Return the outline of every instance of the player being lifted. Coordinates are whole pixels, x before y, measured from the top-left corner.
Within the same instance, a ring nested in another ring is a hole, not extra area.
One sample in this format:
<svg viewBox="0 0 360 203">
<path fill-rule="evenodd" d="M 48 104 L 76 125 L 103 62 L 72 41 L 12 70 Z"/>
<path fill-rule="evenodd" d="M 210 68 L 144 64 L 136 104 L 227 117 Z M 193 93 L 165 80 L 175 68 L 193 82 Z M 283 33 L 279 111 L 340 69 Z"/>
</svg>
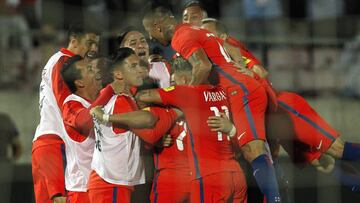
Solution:
<svg viewBox="0 0 360 203">
<path fill-rule="evenodd" d="M 335 164 L 335 159 L 354 161 L 360 161 L 358 157 L 360 148 L 358 143 L 345 142 L 340 138 L 340 134 L 323 119 L 310 105 L 303 97 L 295 93 L 283 91 L 277 93 L 276 98 L 280 108 L 274 112 L 270 113 L 269 126 L 275 133 L 269 133 L 270 139 L 274 140 L 278 139 L 284 148 L 292 157 L 297 162 L 308 162 L 321 172 L 329 173 L 336 167 L 335 172 L 341 170 L 338 164 Z M 248 51 L 244 45 L 229 35 L 227 29 L 224 24 L 215 19 L 203 19 L 203 27 L 216 35 L 224 41 L 230 49 L 236 48 L 237 54 L 231 55 L 234 59 L 241 55 L 241 59 L 246 67 L 257 74 L 262 78 L 266 79 L 268 73 L 257 58 Z M 360 179 L 354 176 L 350 179 L 350 175 L 343 174 L 339 175 L 345 185 L 352 186 L 354 190 L 358 190 L 360 185 Z M 275 127 L 278 126 L 289 126 L 292 128 L 288 131 Z M 295 150 L 289 147 L 289 141 L 294 143 L 290 144 Z M 274 116 L 271 114 L 281 114 Z M 285 113 L 286 115 L 280 115 Z"/>
<path fill-rule="evenodd" d="M 224 88 L 228 96 L 230 110 L 236 127 L 238 130 L 237 136 L 239 145 L 246 160 L 252 165 L 255 178 L 261 190 L 265 196 L 268 202 L 280 202 L 279 192 L 274 170 L 270 158 L 266 150 L 266 145 L 264 115 L 267 107 L 267 98 L 265 90 L 254 78 L 241 73 L 236 65 L 221 45 L 219 39 L 213 34 L 205 30 L 186 24 L 177 24 L 169 10 L 160 7 L 153 10 L 146 14 L 143 20 L 144 27 L 151 37 L 156 39 L 163 44 L 167 44 L 171 42 L 172 48 L 192 64 L 193 68 L 191 85 L 196 85 L 204 83 L 207 79 L 212 68 L 219 73 L 220 81 L 220 86 Z"/>
</svg>

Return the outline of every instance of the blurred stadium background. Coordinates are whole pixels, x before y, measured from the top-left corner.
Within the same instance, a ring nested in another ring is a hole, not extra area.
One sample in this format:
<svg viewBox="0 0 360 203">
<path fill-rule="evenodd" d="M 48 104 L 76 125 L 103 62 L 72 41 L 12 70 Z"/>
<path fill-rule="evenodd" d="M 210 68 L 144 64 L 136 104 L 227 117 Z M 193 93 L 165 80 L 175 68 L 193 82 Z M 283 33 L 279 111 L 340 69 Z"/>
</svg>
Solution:
<svg viewBox="0 0 360 203">
<path fill-rule="evenodd" d="M 230 33 L 243 42 L 263 63 L 270 71 L 270 76 L 274 86 L 278 89 L 295 91 L 305 96 L 319 113 L 341 132 L 345 139 L 360 143 L 360 122 L 358 118 L 360 113 L 360 1 L 356 0 L 203 0 L 209 16 L 221 19 L 229 27 Z M 39 121 L 38 104 L 38 88 L 42 68 L 48 59 L 57 49 L 66 44 L 66 28 L 72 20 L 84 20 L 88 25 L 100 27 L 104 31 L 102 49 L 106 51 L 109 46 L 108 40 L 116 36 L 124 25 L 136 25 L 141 27 L 141 9 L 150 1 L 144 0 L 82 0 L 77 1 L 65 0 L 0 0 L 0 111 L 8 114 L 17 126 L 24 152 L 18 161 L 12 161 L 2 158 L 1 181 L 7 184 L 8 189 L 1 192 L 1 198 L 8 199 L 12 202 L 33 202 L 33 196 L 31 170 L 31 143 L 35 129 Z M 290 182 L 290 192 L 295 202 L 360 202 L 360 193 L 351 193 L 349 189 L 341 187 L 337 181 L 331 177 L 316 173 L 313 169 L 307 168 L 301 171 L 293 166 L 285 155 L 281 158 Z M 162 3 L 171 7 L 177 18 L 181 16 L 182 8 L 186 0 L 154 1 L 152 2 Z M 7 147 L 2 135 L 0 147 Z"/>
</svg>

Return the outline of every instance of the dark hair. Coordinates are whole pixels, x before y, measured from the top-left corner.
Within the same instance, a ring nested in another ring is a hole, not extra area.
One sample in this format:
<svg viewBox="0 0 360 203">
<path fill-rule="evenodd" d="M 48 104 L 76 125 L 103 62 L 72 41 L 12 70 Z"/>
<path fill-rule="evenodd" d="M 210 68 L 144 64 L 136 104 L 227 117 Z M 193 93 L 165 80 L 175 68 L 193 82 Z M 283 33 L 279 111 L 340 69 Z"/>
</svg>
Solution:
<svg viewBox="0 0 360 203">
<path fill-rule="evenodd" d="M 131 55 L 136 53 L 132 50 L 133 49 L 126 47 L 122 47 L 124 48 L 119 48 L 114 56 L 112 56 L 111 60 L 110 58 L 109 72 L 113 72 L 114 69 L 119 65 L 121 66 L 125 59 L 129 57 Z"/>
<path fill-rule="evenodd" d="M 91 33 L 95 33 L 93 34 L 99 35 L 99 30 L 93 28 L 87 27 L 82 23 L 80 22 L 74 22 L 76 23 L 72 23 L 69 27 L 67 35 L 69 43 L 72 36 L 73 37 L 79 39 L 85 35 Z"/>
<path fill-rule="evenodd" d="M 75 84 L 75 80 L 81 79 L 81 73 L 79 69 L 77 69 L 75 63 L 83 59 L 81 56 L 77 55 L 74 56 L 70 58 L 65 62 L 64 63 L 61 70 L 61 74 L 63 79 L 65 83 L 68 87 L 73 94 L 77 89 Z"/>
<path fill-rule="evenodd" d="M 123 29 L 122 30 L 120 34 L 120 35 L 117 36 L 116 41 L 117 48 L 119 48 L 122 44 L 126 36 L 129 32 L 136 31 L 140 32 L 139 29 L 138 29 L 134 26 L 128 26 Z"/>
<path fill-rule="evenodd" d="M 224 23 L 223 23 L 220 21 L 214 18 L 206 18 L 202 20 L 203 25 L 204 24 L 209 23 L 213 23 L 215 24 L 215 28 L 218 33 L 221 34 L 228 34 L 228 30 Z"/>
<path fill-rule="evenodd" d="M 194 0 L 187 2 L 184 6 L 183 10 L 184 10 L 189 7 L 197 6 L 201 8 L 201 9 L 205 11 L 204 5 L 199 1 L 195 0 Z"/>
<path fill-rule="evenodd" d="M 162 6 L 160 6 L 148 10 L 145 14 L 143 18 L 153 23 L 157 20 L 161 20 L 165 18 L 163 17 L 173 16 L 173 15 L 170 9 L 167 8 Z"/>
<path fill-rule="evenodd" d="M 172 73 L 179 72 L 191 72 L 192 70 L 192 66 L 187 60 L 180 56 L 177 57 L 171 60 L 171 65 Z"/>
</svg>

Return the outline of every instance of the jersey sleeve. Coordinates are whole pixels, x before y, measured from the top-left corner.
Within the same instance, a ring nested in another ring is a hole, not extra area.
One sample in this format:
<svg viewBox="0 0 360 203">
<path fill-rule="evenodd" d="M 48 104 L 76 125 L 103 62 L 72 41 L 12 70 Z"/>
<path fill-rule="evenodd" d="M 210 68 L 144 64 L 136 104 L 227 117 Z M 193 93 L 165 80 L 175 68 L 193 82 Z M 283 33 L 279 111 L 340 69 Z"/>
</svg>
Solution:
<svg viewBox="0 0 360 203">
<path fill-rule="evenodd" d="M 80 102 L 71 100 L 71 101 L 66 102 L 63 106 L 63 110 L 62 114 L 63 118 L 65 124 L 74 128 L 76 128 L 76 119 L 79 114 L 82 110 L 86 109 Z"/>
<path fill-rule="evenodd" d="M 174 124 L 177 117 L 176 112 L 171 109 L 168 109 L 156 107 L 151 107 L 147 109 L 154 115 L 154 116 L 158 118 L 158 120 L 154 127 L 151 129 L 133 129 L 133 132 L 137 135 L 143 140 L 148 143 L 153 144 L 155 143 L 169 131 Z"/>
<path fill-rule="evenodd" d="M 173 45 L 172 45 L 177 52 L 186 59 L 187 59 L 197 50 L 202 47 L 200 40 L 200 33 L 195 29 L 188 27 L 183 28 L 177 31 L 178 33 L 173 40 L 174 41 Z"/>
<path fill-rule="evenodd" d="M 184 86 L 171 86 L 167 88 L 158 89 L 158 92 L 162 101 L 163 104 L 167 106 L 174 106 L 180 108 L 185 106 L 187 101 L 187 100 L 183 98 L 187 98 L 190 92 L 189 89 Z"/>
<path fill-rule="evenodd" d="M 79 141 L 80 142 L 86 139 L 86 138 L 89 134 L 91 129 L 92 129 L 92 125 L 90 126 L 86 125 L 88 122 L 84 122 L 86 119 L 86 121 L 90 121 L 91 123 L 92 124 L 92 120 L 90 114 L 85 115 L 86 118 L 84 118 L 83 112 L 88 109 L 86 109 L 80 102 L 72 100 L 70 100 L 63 105 L 63 110 L 62 114 L 63 118 L 63 121 L 65 125 L 65 128 L 69 137 L 75 141 Z"/>
<path fill-rule="evenodd" d="M 130 99 L 125 96 L 118 96 L 116 99 L 114 106 L 114 110 L 113 110 L 112 114 L 119 114 L 129 112 L 136 110 L 134 106 L 136 104 L 131 104 L 132 100 L 131 102 Z M 129 130 L 124 126 L 114 125 L 113 123 L 113 129 L 116 134 L 123 133 Z"/>
<path fill-rule="evenodd" d="M 51 77 L 52 83 L 52 87 L 53 93 L 56 99 L 58 106 L 61 111 L 63 111 L 62 106 L 63 108 L 63 103 L 66 97 L 68 97 L 71 93 L 69 89 L 65 83 L 61 75 L 61 70 L 64 63 L 70 57 L 66 56 L 62 56 L 54 66 Z"/>
</svg>

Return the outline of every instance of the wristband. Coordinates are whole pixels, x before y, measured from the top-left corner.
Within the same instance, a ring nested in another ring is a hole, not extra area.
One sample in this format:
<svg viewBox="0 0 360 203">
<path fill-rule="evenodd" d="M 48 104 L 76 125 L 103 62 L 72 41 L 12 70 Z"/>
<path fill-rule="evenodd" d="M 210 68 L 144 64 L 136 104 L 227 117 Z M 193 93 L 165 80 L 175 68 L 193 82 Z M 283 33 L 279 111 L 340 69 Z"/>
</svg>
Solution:
<svg viewBox="0 0 360 203">
<path fill-rule="evenodd" d="M 232 128 L 230 132 L 229 131 L 229 135 L 231 138 L 234 137 L 235 133 L 236 135 L 236 129 L 234 125 L 232 125 Z"/>
<path fill-rule="evenodd" d="M 109 116 L 111 115 L 107 114 L 103 114 L 102 118 L 104 122 L 108 123 L 109 121 Z"/>
</svg>

